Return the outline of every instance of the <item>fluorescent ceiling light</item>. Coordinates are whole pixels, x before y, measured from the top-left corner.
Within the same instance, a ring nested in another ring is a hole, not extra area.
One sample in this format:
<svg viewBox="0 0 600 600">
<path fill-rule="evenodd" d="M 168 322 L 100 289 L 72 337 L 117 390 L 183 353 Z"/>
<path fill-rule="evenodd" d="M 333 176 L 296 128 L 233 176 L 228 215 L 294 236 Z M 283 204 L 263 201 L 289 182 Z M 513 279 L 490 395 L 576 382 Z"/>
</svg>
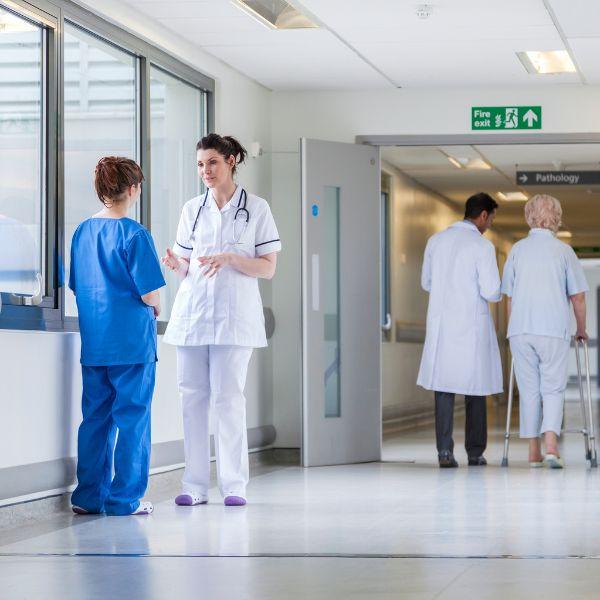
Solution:
<svg viewBox="0 0 600 600">
<path fill-rule="evenodd" d="M 532 51 L 518 52 L 517 54 L 526 70 L 531 74 L 548 74 L 575 73 L 577 70 L 568 52 L 564 50 L 558 50 L 556 51 Z"/>
<path fill-rule="evenodd" d="M 475 158 L 471 158 L 455 157 L 447 155 L 447 158 L 451 164 L 458 168 L 462 169 L 477 170 L 490 170 L 492 167 L 486 161 L 479 157 Z"/>
<path fill-rule="evenodd" d="M 562 238 L 568 239 L 572 238 L 572 234 L 570 231 L 564 230 L 566 231 L 561 231 L 557 233 L 557 237 Z"/>
<path fill-rule="evenodd" d="M 524 201 L 528 200 L 528 196 L 520 191 L 512 191 L 510 192 L 497 192 L 496 195 L 500 200 L 505 201 Z"/>
<path fill-rule="evenodd" d="M 466 169 L 481 170 L 488 170 L 492 169 L 491 165 L 481 158 L 471 158 L 465 166 Z"/>
<path fill-rule="evenodd" d="M 289 29 L 318 28 L 318 25 L 314 23 L 308 18 L 284 0 L 232 0 L 232 3 L 265 26 L 271 29 Z"/>
<path fill-rule="evenodd" d="M 448 161 L 454 166 L 457 168 L 462 169 L 463 167 L 463 165 L 458 160 L 451 156 L 447 156 Z"/>
</svg>

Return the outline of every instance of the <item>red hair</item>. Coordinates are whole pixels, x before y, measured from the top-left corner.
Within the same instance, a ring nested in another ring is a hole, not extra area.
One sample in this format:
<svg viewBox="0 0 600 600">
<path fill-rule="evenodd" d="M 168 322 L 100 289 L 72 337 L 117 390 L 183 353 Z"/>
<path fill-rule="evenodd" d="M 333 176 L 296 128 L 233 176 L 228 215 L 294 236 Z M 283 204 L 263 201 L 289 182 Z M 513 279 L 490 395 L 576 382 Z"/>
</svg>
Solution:
<svg viewBox="0 0 600 600">
<path fill-rule="evenodd" d="M 127 158 L 110 156 L 100 159 L 95 170 L 95 190 L 101 202 L 106 206 L 114 204 L 122 200 L 122 194 L 133 185 L 138 186 L 144 179 L 142 171 L 138 164 L 134 161 Z"/>
</svg>

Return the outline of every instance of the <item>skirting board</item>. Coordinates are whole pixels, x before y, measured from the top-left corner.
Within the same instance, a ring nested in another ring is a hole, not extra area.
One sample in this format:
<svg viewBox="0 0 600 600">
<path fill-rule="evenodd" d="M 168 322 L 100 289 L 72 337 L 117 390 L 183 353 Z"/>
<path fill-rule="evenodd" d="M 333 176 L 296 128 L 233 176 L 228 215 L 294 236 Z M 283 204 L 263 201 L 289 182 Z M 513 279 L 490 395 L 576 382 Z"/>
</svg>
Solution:
<svg viewBox="0 0 600 600">
<path fill-rule="evenodd" d="M 65 490 L 75 483 L 76 469 L 76 457 L 67 457 L 61 459 L 4 468 L 0 470 L 0 503 L 5 504 L 9 503 L 11 499 L 16 499 L 49 491 Z M 176 440 L 152 445 L 151 464 L 152 469 L 163 468 L 184 463 L 183 440 Z M 262 448 L 271 445 L 275 441 L 276 433 L 274 426 L 267 425 L 254 428 L 248 430 L 248 443 L 249 449 Z M 214 442 L 211 435 L 211 455 L 214 455 Z"/>
</svg>

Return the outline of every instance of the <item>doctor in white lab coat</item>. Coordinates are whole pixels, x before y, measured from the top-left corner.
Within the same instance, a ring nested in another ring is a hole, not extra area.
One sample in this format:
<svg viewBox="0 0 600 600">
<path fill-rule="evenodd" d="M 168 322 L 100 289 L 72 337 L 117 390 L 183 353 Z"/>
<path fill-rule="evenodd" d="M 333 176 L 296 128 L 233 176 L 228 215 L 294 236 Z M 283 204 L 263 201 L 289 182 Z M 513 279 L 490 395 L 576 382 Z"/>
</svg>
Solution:
<svg viewBox="0 0 600 600">
<path fill-rule="evenodd" d="M 465 219 L 454 224 L 429 239 L 426 247 L 422 272 L 422 286 L 429 294 L 426 337 L 417 384 L 435 393 L 436 440 L 440 467 L 446 468 L 458 466 L 453 454 L 454 443 L 452 437 L 455 394 L 465 395 L 466 409 L 465 444 L 469 466 L 486 465 L 483 455 L 487 444 L 486 396 L 502 392 L 502 368 L 495 330 L 488 303 L 500 301 L 500 281 L 494 246 L 482 234 L 492 225 L 498 205 L 488 194 L 478 193 L 468 199 L 465 209 Z"/>
</svg>

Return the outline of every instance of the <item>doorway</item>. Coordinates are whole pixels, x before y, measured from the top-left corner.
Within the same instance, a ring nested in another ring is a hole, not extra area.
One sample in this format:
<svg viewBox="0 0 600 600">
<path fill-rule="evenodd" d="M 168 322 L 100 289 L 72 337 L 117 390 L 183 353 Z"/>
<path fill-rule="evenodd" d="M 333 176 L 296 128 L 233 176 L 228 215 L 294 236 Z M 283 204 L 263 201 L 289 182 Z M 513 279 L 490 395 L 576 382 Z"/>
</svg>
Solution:
<svg viewBox="0 0 600 600">
<path fill-rule="evenodd" d="M 425 334 L 427 294 L 420 289 L 420 272 L 425 244 L 430 236 L 462 218 L 464 203 L 470 194 L 480 191 L 488 192 L 500 204 L 493 230 L 487 234 L 496 247 L 500 274 L 513 243 L 527 235 L 528 228 L 523 216 L 523 207 L 527 199 L 540 192 L 556 196 L 562 202 L 564 226 L 558 237 L 575 248 L 581 258 L 600 252 L 600 237 L 597 226 L 600 221 L 600 205 L 593 200 L 600 195 L 600 185 L 523 185 L 517 179 L 517 171 L 551 171 L 555 172 L 600 171 L 600 140 L 566 138 L 560 141 L 554 136 L 547 140 L 541 134 L 534 144 L 534 135 L 521 140 L 514 136 L 509 140 L 471 138 L 471 143 L 450 144 L 447 138 L 437 145 L 409 145 L 406 137 L 400 145 L 381 146 L 382 174 L 381 188 L 389 205 L 388 214 L 382 208 L 382 240 L 385 233 L 384 221 L 389 224 L 388 247 L 381 250 L 382 270 L 389 270 L 389 292 L 385 288 L 386 279 L 382 276 L 382 298 L 389 294 L 389 312 L 385 314 L 382 302 L 382 324 L 389 313 L 390 327 L 382 333 L 382 419 L 384 431 L 391 434 L 425 426 L 433 441 L 433 394 L 415 386 Z M 491 306 L 502 360 L 506 391 L 511 359 L 507 339 L 508 313 L 505 299 Z M 590 332 L 590 361 L 593 380 L 597 372 L 595 297 L 588 308 L 588 328 Z M 505 414 L 506 393 L 489 399 L 490 428 L 501 428 Z M 595 293 L 598 283 L 592 280 L 595 272 L 589 263 L 586 269 L 591 290 Z M 456 404 L 460 424 L 462 402 Z"/>
</svg>

